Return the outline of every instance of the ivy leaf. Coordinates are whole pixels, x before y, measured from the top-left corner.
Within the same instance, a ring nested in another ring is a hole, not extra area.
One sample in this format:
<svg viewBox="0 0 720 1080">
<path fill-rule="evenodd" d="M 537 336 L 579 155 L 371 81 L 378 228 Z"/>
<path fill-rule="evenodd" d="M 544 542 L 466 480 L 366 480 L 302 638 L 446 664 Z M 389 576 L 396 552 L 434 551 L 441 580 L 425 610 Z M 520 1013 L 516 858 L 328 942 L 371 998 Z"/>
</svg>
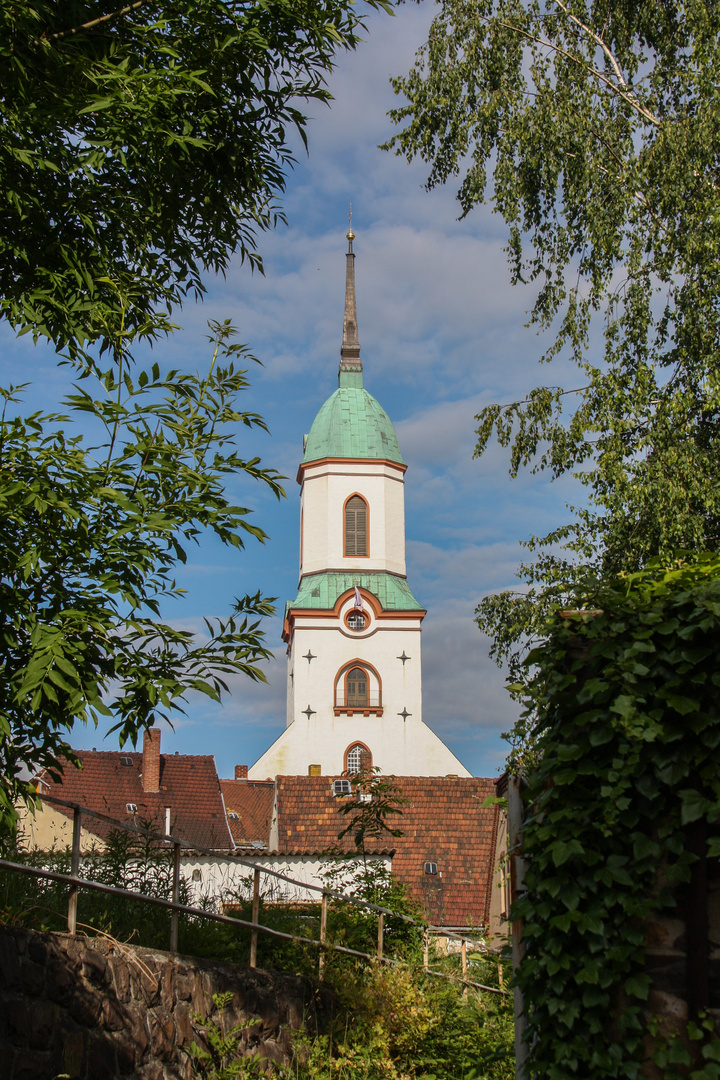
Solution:
<svg viewBox="0 0 720 1080">
<path fill-rule="evenodd" d="M 681 802 L 681 821 L 683 825 L 688 824 L 701 818 L 706 811 L 707 801 L 700 792 L 694 789 L 684 789 L 677 792 Z"/>
<path fill-rule="evenodd" d="M 632 997 L 636 997 L 642 1000 L 647 1000 L 652 984 L 652 982 L 648 974 L 640 973 L 629 977 L 625 982 L 625 989 L 627 994 Z"/>
</svg>

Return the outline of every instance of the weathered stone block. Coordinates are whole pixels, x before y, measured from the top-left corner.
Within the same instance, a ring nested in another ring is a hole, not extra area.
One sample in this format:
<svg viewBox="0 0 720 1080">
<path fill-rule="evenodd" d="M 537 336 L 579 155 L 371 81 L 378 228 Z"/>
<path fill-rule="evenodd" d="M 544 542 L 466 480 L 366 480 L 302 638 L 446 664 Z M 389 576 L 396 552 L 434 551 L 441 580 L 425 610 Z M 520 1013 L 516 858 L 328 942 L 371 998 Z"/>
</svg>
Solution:
<svg viewBox="0 0 720 1080">
<path fill-rule="evenodd" d="M 150 1038 L 150 1051 L 155 1057 L 165 1060 L 170 1057 L 175 1047 L 176 1033 L 175 1023 L 171 1014 L 166 1009 L 158 1008 L 148 1013 L 148 1026 Z"/>
<path fill-rule="evenodd" d="M 49 1053 L 24 1049 L 15 1053 L 12 1075 L 13 1080 L 55 1080 L 58 1073 Z"/>
<path fill-rule="evenodd" d="M 114 997 L 110 995 L 105 995 L 102 1000 L 102 1017 L 101 1021 L 102 1025 L 105 1029 L 113 1032 L 123 1030 L 127 1023 L 124 1010 Z"/>
<path fill-rule="evenodd" d="M 107 978 L 107 959 L 94 950 L 88 949 L 83 959 L 82 966 L 82 976 L 91 985 L 98 988 L 104 988 Z"/>
<path fill-rule="evenodd" d="M 108 966 L 115 995 L 118 1001 L 125 1003 L 131 999 L 131 984 L 130 975 L 128 969 L 128 960 L 120 955 L 114 955 L 108 959 Z"/>
<path fill-rule="evenodd" d="M 163 1001 L 167 1007 L 172 1007 L 175 1003 L 175 988 L 176 972 L 173 963 L 166 963 L 162 968 L 160 975 L 161 979 L 161 996 Z"/>
<path fill-rule="evenodd" d="M 97 1023 L 102 1007 L 102 997 L 81 983 L 76 985 L 75 992 L 68 996 L 65 1006 L 73 1020 L 85 1027 L 92 1027 Z"/>
<path fill-rule="evenodd" d="M 38 997 L 43 995 L 45 988 L 45 979 L 46 975 L 44 966 L 26 958 L 21 965 L 20 970 L 20 979 L 22 984 L 23 992 L 31 996 Z"/>
<path fill-rule="evenodd" d="M 89 1036 L 87 1046 L 87 1080 L 109 1080 L 109 1078 L 115 1078 L 117 1074 L 114 1042 L 110 1036 L 102 1031 L 97 1034 Z"/>
<path fill-rule="evenodd" d="M 136 1080 L 165 1080 L 164 1071 L 162 1065 L 158 1062 L 152 1061 L 145 1064 L 136 1074 Z"/>
<path fill-rule="evenodd" d="M 74 973 L 67 963 L 67 958 L 61 953 L 59 954 L 53 950 L 49 955 L 45 973 L 45 993 L 49 999 L 62 1004 L 72 992 L 76 981 Z"/>
<path fill-rule="evenodd" d="M 41 966 L 44 966 L 47 960 L 47 953 L 48 949 L 47 944 L 43 937 L 38 936 L 29 940 L 27 950 L 27 954 L 30 959 Z"/>
<path fill-rule="evenodd" d="M 187 1004 L 183 1002 L 179 1002 L 175 1007 L 174 1014 L 178 1045 L 182 1047 L 189 1045 L 193 1040 L 195 1036 L 191 1022 L 190 1010 Z"/>
<path fill-rule="evenodd" d="M 146 1021 L 147 1012 L 144 1007 L 136 1005 L 127 1008 L 126 1013 L 127 1028 L 135 1046 L 136 1065 L 142 1060 L 147 1050 L 149 1043 L 149 1039 Z"/>
<path fill-rule="evenodd" d="M 13 989 L 20 984 L 20 954 L 17 939 L 3 934 L 0 938 L 0 981 L 7 990 Z"/>
<path fill-rule="evenodd" d="M 7 1002 L 5 1006 L 6 1021 L 11 1040 L 39 1051 L 49 1051 L 50 1045 L 57 1020 L 56 1007 L 50 1002 L 17 997 Z"/>
<path fill-rule="evenodd" d="M 195 972 L 192 978 L 191 1003 L 192 1011 L 198 1014 L 204 1019 L 210 1015 L 212 1004 L 209 981 L 203 972 Z"/>
<path fill-rule="evenodd" d="M 175 986 L 176 1001 L 188 1001 L 192 998 L 193 978 L 188 972 L 187 967 L 183 967 L 176 975 Z"/>
<path fill-rule="evenodd" d="M 121 1031 L 113 1034 L 113 1041 L 118 1069 L 119 1075 L 128 1075 L 134 1073 L 136 1062 L 136 1046 L 131 1036 L 125 1031 Z"/>
<path fill-rule="evenodd" d="M 78 1029 L 62 1032 L 62 1047 L 61 1052 L 63 1064 L 63 1070 L 70 1078 L 81 1077 L 84 1071 L 85 1059 L 85 1046 L 83 1033 Z"/>
</svg>

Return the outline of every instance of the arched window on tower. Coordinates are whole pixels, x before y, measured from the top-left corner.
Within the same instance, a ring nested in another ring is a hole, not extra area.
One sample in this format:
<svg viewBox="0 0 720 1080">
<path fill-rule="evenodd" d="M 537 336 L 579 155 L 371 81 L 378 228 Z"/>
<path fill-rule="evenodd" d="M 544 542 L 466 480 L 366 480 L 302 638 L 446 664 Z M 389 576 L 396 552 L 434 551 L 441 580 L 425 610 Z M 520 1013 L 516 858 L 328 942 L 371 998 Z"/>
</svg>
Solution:
<svg viewBox="0 0 720 1080">
<path fill-rule="evenodd" d="M 351 707 L 357 707 L 364 708 L 369 704 L 368 691 L 368 675 L 366 670 L 360 667 L 354 667 L 346 674 L 346 704 Z"/>
<path fill-rule="evenodd" d="M 374 667 L 363 660 L 357 659 L 348 663 L 338 671 L 335 681 L 335 702 L 334 709 L 336 717 L 342 713 L 351 715 L 355 712 L 360 712 L 367 716 L 371 714 L 382 715 L 382 689 L 380 677 Z"/>
<path fill-rule="evenodd" d="M 348 748 L 346 752 L 345 772 L 349 774 L 358 774 L 361 770 L 372 768 L 372 755 L 367 747 L 361 743 L 356 743 Z"/>
<path fill-rule="evenodd" d="M 346 557 L 364 556 L 368 556 L 368 506 L 364 498 L 358 495 L 353 495 L 346 501 L 344 511 L 344 553 Z"/>
</svg>

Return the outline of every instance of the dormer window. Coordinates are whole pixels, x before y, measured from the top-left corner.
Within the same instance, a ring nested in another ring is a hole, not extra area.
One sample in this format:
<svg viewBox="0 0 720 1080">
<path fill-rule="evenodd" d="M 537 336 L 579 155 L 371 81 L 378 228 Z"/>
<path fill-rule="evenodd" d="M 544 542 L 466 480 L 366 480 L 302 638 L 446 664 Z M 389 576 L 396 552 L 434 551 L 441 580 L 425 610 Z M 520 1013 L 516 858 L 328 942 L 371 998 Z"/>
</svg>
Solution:
<svg viewBox="0 0 720 1080">
<path fill-rule="evenodd" d="M 366 500 L 359 495 L 352 495 L 345 504 L 344 513 L 344 557 L 368 557 L 368 506 Z"/>
</svg>

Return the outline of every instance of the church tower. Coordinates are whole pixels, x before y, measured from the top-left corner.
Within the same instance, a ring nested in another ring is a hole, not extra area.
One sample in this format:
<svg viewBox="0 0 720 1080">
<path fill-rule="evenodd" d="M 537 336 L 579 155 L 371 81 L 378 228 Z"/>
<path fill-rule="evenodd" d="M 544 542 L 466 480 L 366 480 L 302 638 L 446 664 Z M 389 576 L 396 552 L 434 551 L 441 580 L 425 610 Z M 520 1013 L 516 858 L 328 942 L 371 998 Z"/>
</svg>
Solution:
<svg viewBox="0 0 720 1080">
<path fill-rule="evenodd" d="M 288 648 L 286 730 L 249 770 L 249 778 L 316 773 L 335 775 L 371 764 L 386 774 L 412 776 L 471 775 L 422 720 L 421 623 L 426 613 L 407 584 L 405 556 L 404 483 L 406 469 L 394 427 L 380 404 L 364 389 L 356 310 L 352 228 L 347 235 L 345 308 L 338 388 L 320 409 L 305 440 L 297 478 L 300 485 L 300 578 L 297 596 L 286 605 L 283 636 Z"/>
</svg>

